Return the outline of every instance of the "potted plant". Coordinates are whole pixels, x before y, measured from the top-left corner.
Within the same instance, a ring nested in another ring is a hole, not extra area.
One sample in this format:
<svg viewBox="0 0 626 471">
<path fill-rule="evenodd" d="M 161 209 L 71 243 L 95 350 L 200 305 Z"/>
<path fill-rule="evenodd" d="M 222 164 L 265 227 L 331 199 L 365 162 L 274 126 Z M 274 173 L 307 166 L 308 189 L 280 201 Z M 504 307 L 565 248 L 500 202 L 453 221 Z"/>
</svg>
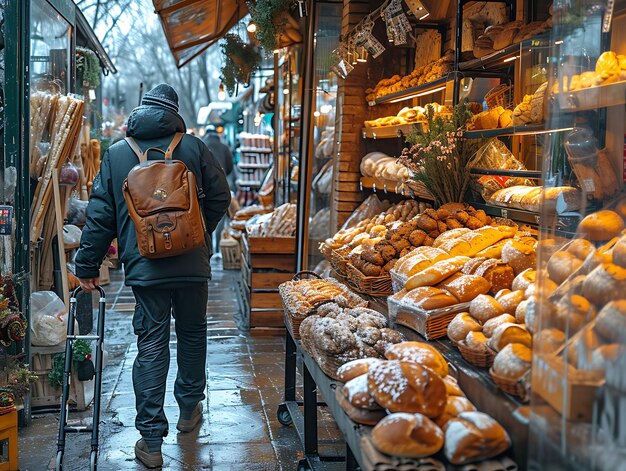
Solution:
<svg viewBox="0 0 626 471">
<path fill-rule="evenodd" d="M 302 41 L 299 24 L 290 14 L 291 7 L 296 3 L 294 0 L 258 0 L 248 2 L 248 6 L 252 21 L 256 26 L 256 38 L 262 48 L 267 51 L 271 52 L 278 48 L 288 46 Z"/>
<path fill-rule="evenodd" d="M 239 35 L 233 33 L 225 35 L 222 45 L 222 51 L 226 59 L 221 70 L 222 74 L 221 79 L 229 94 L 232 95 L 237 84 L 243 84 L 247 86 L 250 82 L 251 74 L 260 67 L 260 63 L 262 58 L 258 50 L 253 46 L 244 42 Z"/>
<path fill-rule="evenodd" d="M 484 141 L 480 139 L 468 139 L 463 137 L 467 122 L 472 115 L 466 103 L 466 101 L 455 106 L 451 115 L 436 115 L 433 107 L 429 105 L 426 112 L 428 127 L 424 132 L 411 135 L 408 140 L 413 146 L 404 149 L 399 161 L 411 171 L 413 179 L 424 184 L 434 197 L 437 205 L 453 202 L 462 202 L 469 184 L 470 170 L 470 162 Z"/>
</svg>

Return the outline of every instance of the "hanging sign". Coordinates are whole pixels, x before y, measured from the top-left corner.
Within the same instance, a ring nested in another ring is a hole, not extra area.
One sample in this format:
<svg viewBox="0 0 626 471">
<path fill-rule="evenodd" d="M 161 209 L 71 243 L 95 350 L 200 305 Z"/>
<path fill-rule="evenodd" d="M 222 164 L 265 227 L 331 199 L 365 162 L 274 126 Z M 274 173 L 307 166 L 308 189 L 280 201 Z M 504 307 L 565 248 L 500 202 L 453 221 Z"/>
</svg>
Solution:
<svg viewBox="0 0 626 471">
<path fill-rule="evenodd" d="M 402 45 L 407 43 L 407 33 L 412 29 L 407 17 L 404 13 L 401 0 L 391 0 L 386 8 L 382 11 L 382 16 L 387 26 L 387 31 L 389 42 L 393 41 L 397 45 Z"/>
<path fill-rule="evenodd" d="M 364 47 L 373 58 L 377 58 L 385 51 L 385 47 L 376 39 L 372 33 L 374 23 L 370 20 L 361 27 L 356 33 L 354 37 L 354 42 L 357 46 Z"/>
</svg>

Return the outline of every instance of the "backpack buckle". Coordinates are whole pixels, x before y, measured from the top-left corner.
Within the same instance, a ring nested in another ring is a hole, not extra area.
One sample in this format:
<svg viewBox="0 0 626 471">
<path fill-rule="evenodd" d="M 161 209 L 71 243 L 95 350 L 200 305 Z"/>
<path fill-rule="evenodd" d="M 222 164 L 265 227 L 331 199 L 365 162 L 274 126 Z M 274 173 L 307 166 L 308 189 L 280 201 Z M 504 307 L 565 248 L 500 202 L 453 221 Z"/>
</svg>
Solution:
<svg viewBox="0 0 626 471">
<path fill-rule="evenodd" d="M 171 240 L 171 236 L 169 232 L 164 232 L 163 235 L 166 249 L 169 250 L 172 248 Z"/>
</svg>

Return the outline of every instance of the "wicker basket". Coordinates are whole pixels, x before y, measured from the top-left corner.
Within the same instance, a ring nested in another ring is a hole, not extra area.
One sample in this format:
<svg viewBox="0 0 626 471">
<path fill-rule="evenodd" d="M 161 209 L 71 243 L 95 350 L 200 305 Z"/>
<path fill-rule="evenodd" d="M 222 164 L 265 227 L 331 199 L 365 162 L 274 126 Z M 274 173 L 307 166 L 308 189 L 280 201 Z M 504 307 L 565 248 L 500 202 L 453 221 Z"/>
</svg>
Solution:
<svg viewBox="0 0 626 471">
<path fill-rule="evenodd" d="M 389 275 L 385 276 L 371 277 L 366 276 L 351 264 L 349 262 L 346 267 L 348 281 L 350 284 L 357 292 L 377 297 L 385 297 L 393 294 L 391 277 Z"/>
<path fill-rule="evenodd" d="M 501 84 L 494 88 L 489 91 L 485 96 L 485 100 L 487 104 L 488 109 L 491 110 L 499 106 L 503 107 L 505 109 L 514 109 L 515 103 L 513 93 L 513 86 L 506 84 Z"/>
<path fill-rule="evenodd" d="M 475 350 L 471 349 L 466 345 L 464 341 L 459 341 L 461 342 L 456 342 L 456 346 L 457 346 L 463 358 L 470 363 L 476 366 L 485 368 L 489 368 L 492 366 L 495 356 L 495 352 L 489 348 L 482 352 L 478 352 Z"/>
<path fill-rule="evenodd" d="M 529 397 L 529 379 L 527 374 L 517 380 L 512 380 L 508 378 L 500 376 L 493 371 L 493 368 L 490 368 L 489 373 L 494 382 L 501 390 L 510 395 L 518 397 L 524 401 L 528 401 Z"/>
<path fill-rule="evenodd" d="M 226 238 L 222 238 L 220 242 L 220 250 L 222 257 L 222 262 L 224 270 L 237 270 L 241 268 L 241 250 L 240 243 L 232 237 L 228 237 Z"/>
<path fill-rule="evenodd" d="M 335 250 L 331 248 L 330 253 L 330 262 L 335 271 L 341 275 L 346 277 L 347 272 L 347 268 L 348 260 Z"/>
</svg>

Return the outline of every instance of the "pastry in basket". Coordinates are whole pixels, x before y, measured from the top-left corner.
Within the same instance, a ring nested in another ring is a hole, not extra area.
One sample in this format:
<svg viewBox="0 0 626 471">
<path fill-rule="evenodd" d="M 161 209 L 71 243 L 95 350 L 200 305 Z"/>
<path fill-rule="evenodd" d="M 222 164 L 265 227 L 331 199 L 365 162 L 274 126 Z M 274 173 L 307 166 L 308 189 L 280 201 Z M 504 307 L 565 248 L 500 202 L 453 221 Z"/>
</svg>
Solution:
<svg viewBox="0 0 626 471">
<path fill-rule="evenodd" d="M 369 388 L 378 404 L 391 412 L 417 412 L 432 418 L 437 417 L 444 411 L 447 398 L 446 386 L 441 377 L 428 368 L 413 362 L 408 362 L 391 360 L 374 365 L 370 368 L 368 375 Z"/>
<path fill-rule="evenodd" d="M 528 346 L 517 343 L 512 343 L 505 346 L 495 357 L 492 367 L 492 371 L 497 375 L 508 380 L 516 381 L 522 378 L 530 371 L 532 363 L 532 351 Z"/>
<path fill-rule="evenodd" d="M 466 348 L 478 354 L 483 354 L 488 353 L 490 349 L 487 344 L 488 340 L 484 333 L 477 331 L 469 331 L 465 339 L 464 344 Z"/>
<path fill-rule="evenodd" d="M 443 428 L 447 422 L 458 415 L 463 412 L 476 411 L 476 407 L 465 397 L 457 396 L 448 396 L 445 410 L 442 415 L 435 419 L 435 423 L 439 426 Z"/>
<path fill-rule="evenodd" d="M 447 332 L 448 337 L 455 342 L 464 341 L 470 331 L 481 332 L 482 328 L 481 324 L 468 313 L 464 312 L 456 315 L 448 325 Z"/>
<path fill-rule="evenodd" d="M 483 277 L 476 275 L 466 275 L 458 273 L 440 283 L 437 287 L 446 291 L 455 297 L 459 303 L 464 303 L 469 302 L 480 294 L 485 294 L 490 291 L 491 286 L 489 282 Z"/>
<path fill-rule="evenodd" d="M 408 279 L 405 288 L 409 291 L 419 287 L 432 286 L 437 284 L 454 274 L 460 271 L 469 260 L 469 257 L 463 256 L 457 256 L 451 258 L 442 260 L 427 268 L 417 273 Z"/>
<path fill-rule="evenodd" d="M 514 343 L 522 344 L 530 348 L 532 347 L 532 339 L 530 333 L 523 327 L 515 323 L 504 323 L 496 328 L 493 333 L 488 342 L 488 346 L 497 352 L 501 351 L 505 346 Z"/>
<path fill-rule="evenodd" d="M 365 374 L 368 372 L 371 365 L 379 362 L 382 360 L 375 358 L 364 358 L 349 362 L 345 364 L 338 369 L 337 374 L 339 380 L 345 383 L 357 377 Z"/>
<path fill-rule="evenodd" d="M 451 257 L 443 250 L 432 247 L 424 246 L 415 249 L 400 259 L 394 268 L 394 272 L 399 275 L 407 278 L 431 266 L 439 261 L 440 261 Z"/>
<path fill-rule="evenodd" d="M 413 341 L 399 343 L 392 346 L 385 352 L 385 357 L 389 360 L 411 361 L 427 367 L 443 377 L 448 376 L 448 364 L 438 350 L 426 343 Z"/>
<path fill-rule="evenodd" d="M 445 438 L 444 453 L 449 462 L 456 465 L 462 465 L 479 461 L 494 457 L 506 451 L 511 445 L 510 438 L 502 426 L 490 416 L 481 412 L 475 411 L 471 412 L 462 412 L 456 417 L 448 421 L 445 427 Z"/>
<path fill-rule="evenodd" d="M 430 456 L 440 451 L 444 444 L 444 435 L 442 430 L 432 421 L 424 415 L 417 413 L 413 414 L 405 413 L 393 413 L 380 421 L 372 431 L 372 443 L 377 450 L 388 455 L 412 458 L 420 458 Z"/>
<path fill-rule="evenodd" d="M 495 294 L 495 298 L 503 309 L 505 313 L 514 314 L 518 306 L 525 296 L 525 292 L 521 290 L 513 291 L 506 289 L 504 289 Z"/>
<path fill-rule="evenodd" d="M 342 408 L 350 418 L 352 420 L 357 423 L 371 426 L 375 425 L 388 414 L 377 404 L 369 391 L 367 374 L 364 374 L 348 381 L 341 389 L 339 395 L 339 403 Z"/>
<path fill-rule="evenodd" d="M 293 315 L 304 316 L 311 314 L 316 308 L 325 303 L 332 301 L 339 306 L 348 307 L 366 307 L 368 302 L 359 297 L 342 284 L 331 278 L 321 280 L 319 279 L 312 279 L 293 281 L 282 283 L 279 287 L 279 292 L 287 311 Z"/>
<path fill-rule="evenodd" d="M 497 328 L 503 324 L 508 323 L 516 323 L 516 318 L 510 314 L 505 313 L 498 316 L 490 319 L 484 323 L 482 327 L 482 331 L 484 335 L 488 338 L 492 337 L 493 334 Z"/>
<path fill-rule="evenodd" d="M 469 314 L 479 322 L 484 324 L 486 322 L 490 319 L 498 316 L 504 314 L 504 310 L 497 300 L 491 296 L 487 295 L 480 295 L 471 301 L 469 308 Z"/>
<path fill-rule="evenodd" d="M 394 299 L 399 300 L 405 305 L 409 305 L 415 308 L 427 311 L 448 307 L 459 303 L 456 298 L 446 291 L 435 287 L 427 286 L 423 286 L 409 291 L 403 290 L 394 295 Z"/>
</svg>

